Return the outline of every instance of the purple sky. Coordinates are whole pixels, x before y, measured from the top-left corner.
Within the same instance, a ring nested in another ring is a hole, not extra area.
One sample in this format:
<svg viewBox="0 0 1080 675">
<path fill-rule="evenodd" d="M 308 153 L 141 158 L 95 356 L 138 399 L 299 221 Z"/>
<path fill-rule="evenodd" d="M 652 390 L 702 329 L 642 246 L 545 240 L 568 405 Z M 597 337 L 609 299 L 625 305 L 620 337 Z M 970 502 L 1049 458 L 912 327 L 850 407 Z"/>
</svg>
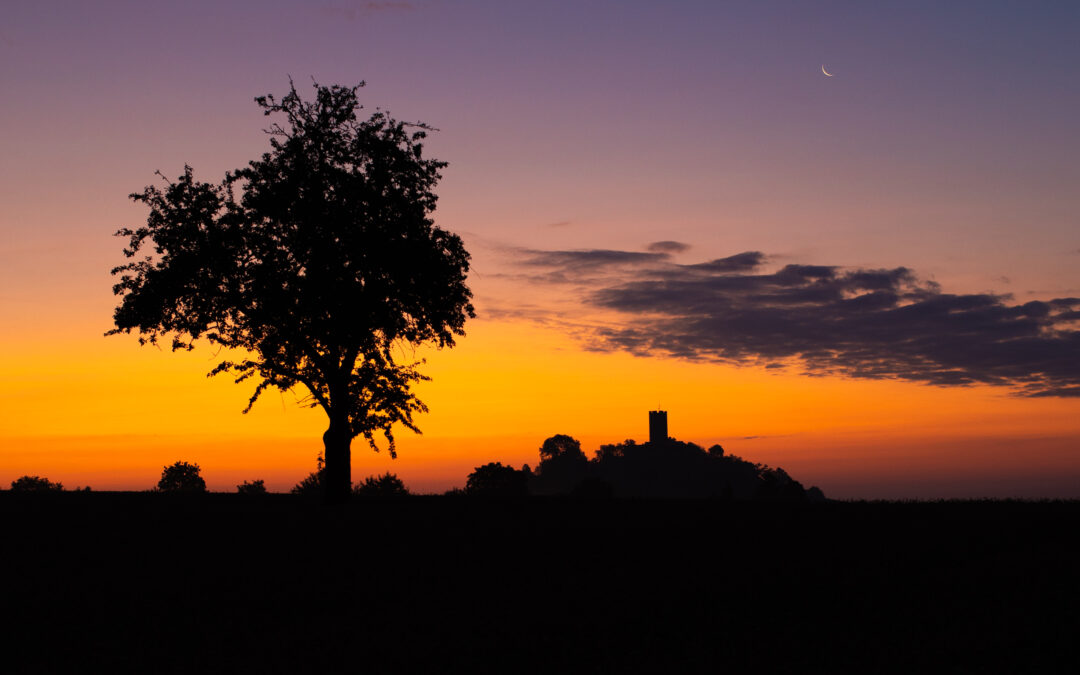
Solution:
<svg viewBox="0 0 1080 675">
<path fill-rule="evenodd" d="M 753 249 L 813 262 L 911 267 L 966 289 L 1061 294 L 1078 283 L 1070 275 L 1080 243 L 1073 187 L 1079 183 L 1080 9 L 1074 3 L 846 3 L 439 2 L 239 3 L 15 3 L 7 8 L 0 32 L 5 147 L 0 182 L 5 236 L 14 246 L 77 240 L 104 254 L 113 248 L 97 223 L 115 224 L 127 207 L 114 199 L 150 181 L 152 168 L 174 173 L 187 161 L 208 179 L 246 160 L 265 146 L 252 96 L 283 90 L 287 74 L 300 83 L 369 81 L 365 99 L 408 119 L 422 119 L 442 129 L 431 147 L 452 162 L 443 184 L 441 222 L 482 242 L 633 249 L 660 238 L 690 242 L 704 258 Z"/>
</svg>

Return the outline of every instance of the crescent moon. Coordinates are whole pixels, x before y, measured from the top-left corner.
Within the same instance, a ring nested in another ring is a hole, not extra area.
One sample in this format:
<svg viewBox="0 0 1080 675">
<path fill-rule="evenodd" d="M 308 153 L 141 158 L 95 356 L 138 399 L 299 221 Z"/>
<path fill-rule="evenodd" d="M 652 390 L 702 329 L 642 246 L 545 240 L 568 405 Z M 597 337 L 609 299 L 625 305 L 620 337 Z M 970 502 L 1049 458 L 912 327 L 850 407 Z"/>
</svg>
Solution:
<svg viewBox="0 0 1080 675">
<path fill-rule="evenodd" d="M 825 64 L 822 64 L 821 69 L 824 75 L 825 75 L 829 77 L 833 77 L 833 74 L 829 73 L 826 69 L 824 65 Z"/>
</svg>

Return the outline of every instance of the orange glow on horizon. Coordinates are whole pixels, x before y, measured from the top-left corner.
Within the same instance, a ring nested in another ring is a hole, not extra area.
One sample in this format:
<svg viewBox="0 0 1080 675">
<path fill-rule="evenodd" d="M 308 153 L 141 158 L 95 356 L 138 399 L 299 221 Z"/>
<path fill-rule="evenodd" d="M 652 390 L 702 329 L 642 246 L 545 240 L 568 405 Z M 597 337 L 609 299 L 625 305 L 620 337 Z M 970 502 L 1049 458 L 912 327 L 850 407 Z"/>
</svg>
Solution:
<svg viewBox="0 0 1080 675">
<path fill-rule="evenodd" d="M 1058 476 L 1076 474 L 1080 432 L 1073 400 L 1021 399 L 992 387 L 940 388 L 897 382 L 807 376 L 745 368 L 583 351 L 569 336 L 527 322 L 477 321 L 454 350 L 423 351 L 432 380 L 418 391 L 432 411 L 418 420 L 424 436 L 398 431 L 399 459 L 371 452 L 360 438 L 354 444 L 354 479 L 386 471 L 398 473 L 415 491 L 432 492 L 462 485 L 471 468 L 490 461 L 535 465 L 541 440 L 558 432 L 578 437 L 589 456 L 600 443 L 646 438 L 646 411 L 658 406 L 669 411 L 671 435 L 707 446 L 718 441 L 731 453 L 787 469 L 795 478 L 841 494 L 860 495 L 856 475 L 918 483 L 920 471 L 929 478 L 949 472 L 983 476 L 977 468 L 991 456 L 998 474 L 1037 469 Z M 137 346 L 131 337 L 88 339 L 74 329 L 66 340 L 19 345 L 0 364 L 7 386 L 0 395 L 6 411 L 0 431 L 4 452 L 0 486 L 26 473 L 48 476 L 70 487 L 89 484 L 99 489 L 146 489 L 155 484 L 163 466 L 179 459 L 199 462 L 212 489 L 230 491 L 242 480 L 263 478 L 271 489 L 285 491 L 312 470 L 326 422 L 322 411 L 297 408 L 294 395 L 268 392 L 249 415 L 240 414 L 251 386 L 204 376 L 217 360 L 208 348 L 186 353 Z M 1010 457 L 1007 447 L 1019 439 L 1031 449 L 1026 455 Z"/>
</svg>

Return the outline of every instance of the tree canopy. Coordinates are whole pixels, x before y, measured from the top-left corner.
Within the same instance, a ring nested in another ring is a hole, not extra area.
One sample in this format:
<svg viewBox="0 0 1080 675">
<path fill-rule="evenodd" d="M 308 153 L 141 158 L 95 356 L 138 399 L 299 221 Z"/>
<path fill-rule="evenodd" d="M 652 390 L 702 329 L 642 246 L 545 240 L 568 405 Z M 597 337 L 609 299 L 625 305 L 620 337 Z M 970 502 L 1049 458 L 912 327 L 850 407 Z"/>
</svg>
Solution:
<svg viewBox="0 0 1080 675">
<path fill-rule="evenodd" d="M 190 463 L 183 461 L 178 461 L 171 465 L 164 467 L 156 489 L 160 492 L 175 493 L 204 493 L 208 491 L 205 481 L 201 476 L 201 469 L 197 463 Z"/>
<path fill-rule="evenodd" d="M 473 472 L 468 475 L 465 490 L 467 494 L 474 495 L 500 497 L 522 497 L 528 495 L 528 484 L 532 473 L 526 469 L 518 470 L 498 462 L 491 462 L 475 468 Z"/>
<path fill-rule="evenodd" d="M 53 482 L 46 478 L 33 475 L 24 475 L 11 482 L 11 492 L 36 493 L 59 492 L 64 490 L 62 483 L 58 482 Z"/>
<path fill-rule="evenodd" d="M 584 460 L 584 453 L 582 452 L 580 442 L 569 435 L 561 434 L 557 434 L 546 439 L 543 443 L 539 451 L 541 460 L 550 460 L 565 456 L 579 457 Z"/>
<path fill-rule="evenodd" d="M 391 454 L 395 455 L 394 424 L 418 431 L 413 415 L 427 410 L 411 388 L 424 378 L 413 355 L 415 345 L 452 346 L 474 312 L 466 280 L 470 258 L 459 237 L 436 226 L 429 216 L 436 206 L 435 186 L 446 163 L 423 156 L 423 141 L 430 126 L 400 122 L 379 109 L 363 120 L 356 87 L 315 85 L 315 101 L 304 101 L 290 81 L 289 91 L 279 99 L 270 94 L 254 99 L 265 115 L 279 119 L 268 128 L 271 150 L 214 184 L 198 181 L 189 165 L 177 179 L 130 196 L 151 209 L 145 226 L 117 232 L 128 240 L 124 253 L 131 261 L 112 270 L 120 278 L 113 291 L 120 297 L 111 334 L 137 332 L 141 344 L 169 337 L 172 349 L 191 349 L 198 339 L 233 350 L 209 374 L 230 373 L 240 382 L 251 379 L 255 385 L 245 413 L 267 388 L 307 390 L 302 404 L 323 409 L 330 420 L 324 439 L 327 498 L 343 498 L 349 493 L 351 440 L 360 435 L 377 451 L 376 434 L 382 435 Z"/>
</svg>

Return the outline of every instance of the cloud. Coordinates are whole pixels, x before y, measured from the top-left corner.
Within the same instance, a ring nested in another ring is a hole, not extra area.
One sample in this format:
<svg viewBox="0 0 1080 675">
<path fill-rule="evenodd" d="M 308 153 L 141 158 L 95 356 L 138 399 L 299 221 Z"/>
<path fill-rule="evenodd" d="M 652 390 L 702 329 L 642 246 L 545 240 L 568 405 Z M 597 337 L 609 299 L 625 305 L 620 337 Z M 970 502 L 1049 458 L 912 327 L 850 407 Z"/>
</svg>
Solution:
<svg viewBox="0 0 1080 675">
<path fill-rule="evenodd" d="M 650 243 L 646 248 L 647 251 L 657 253 L 666 253 L 675 254 L 685 252 L 691 248 L 689 244 L 676 241 L 666 240 Z"/>
<path fill-rule="evenodd" d="M 1011 387 L 1026 396 L 1080 396 L 1080 298 L 1071 297 L 1015 304 L 1011 295 L 946 293 L 934 282 L 922 280 L 909 268 L 875 269 L 789 264 L 772 271 L 765 270 L 766 257 L 761 252 L 747 252 L 703 263 L 684 265 L 671 263 L 666 253 L 640 253 L 606 250 L 528 252 L 528 265 L 545 268 L 547 281 L 581 280 L 585 268 L 603 267 L 610 273 L 590 278 L 581 295 L 587 306 L 614 311 L 621 319 L 613 324 L 596 323 L 586 332 L 589 349 L 771 367 L 798 366 L 809 375 L 838 375 L 877 379 L 897 379 L 937 385 L 993 384 Z"/>
<path fill-rule="evenodd" d="M 668 253 L 648 253 L 601 249 L 561 250 L 549 251 L 526 249 L 518 252 L 524 256 L 523 261 L 524 265 L 557 268 L 564 272 L 592 270 L 603 267 L 622 266 L 632 266 L 657 263 L 670 258 Z"/>
<path fill-rule="evenodd" d="M 557 228 L 566 227 L 572 224 L 572 221 L 566 220 L 555 222 L 546 224 L 545 227 L 553 228 Z"/>
<path fill-rule="evenodd" d="M 534 287 L 563 286 L 583 289 L 593 287 L 597 284 L 620 278 L 631 269 L 648 269 L 664 263 L 670 258 L 669 254 L 601 249 L 544 250 L 496 245 L 491 247 L 505 260 L 514 262 L 513 268 L 484 274 L 488 278 L 498 278 L 510 283 L 524 283 Z M 550 312 L 546 312 L 548 321 L 554 318 Z M 549 300 L 557 299 L 555 295 L 550 295 Z M 580 306 L 580 300 L 573 300 L 576 304 Z"/>
<path fill-rule="evenodd" d="M 745 252 L 739 254 L 698 264 L 683 266 L 683 269 L 722 273 L 726 272 L 749 271 L 763 264 L 766 259 L 763 253 L 757 252 Z"/>
</svg>

